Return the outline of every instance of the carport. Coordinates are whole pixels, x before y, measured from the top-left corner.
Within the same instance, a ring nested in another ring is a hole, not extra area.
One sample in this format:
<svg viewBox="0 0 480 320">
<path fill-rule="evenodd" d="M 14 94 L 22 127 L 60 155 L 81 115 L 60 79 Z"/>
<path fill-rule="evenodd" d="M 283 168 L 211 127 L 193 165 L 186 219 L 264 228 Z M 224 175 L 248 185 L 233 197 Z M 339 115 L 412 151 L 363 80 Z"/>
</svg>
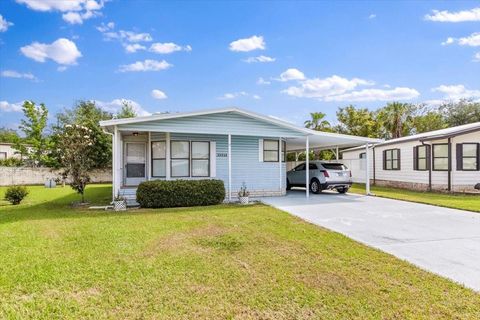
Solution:
<svg viewBox="0 0 480 320">
<path fill-rule="evenodd" d="M 304 136 L 286 139 L 286 152 L 304 152 L 308 155 L 310 151 L 333 150 L 338 161 L 339 157 L 339 149 L 348 148 L 361 145 L 365 145 L 366 155 L 366 194 L 370 195 L 370 181 L 369 177 L 370 173 L 369 171 L 370 159 L 368 150 L 372 145 L 383 141 L 384 140 L 363 137 L 318 131 L 306 129 L 308 134 Z M 306 186 L 309 186 L 310 177 L 309 170 L 306 170 Z M 308 199 L 310 192 L 309 187 L 306 187 L 306 196 Z M 306 167 L 309 168 L 309 157 L 306 156 Z"/>
</svg>

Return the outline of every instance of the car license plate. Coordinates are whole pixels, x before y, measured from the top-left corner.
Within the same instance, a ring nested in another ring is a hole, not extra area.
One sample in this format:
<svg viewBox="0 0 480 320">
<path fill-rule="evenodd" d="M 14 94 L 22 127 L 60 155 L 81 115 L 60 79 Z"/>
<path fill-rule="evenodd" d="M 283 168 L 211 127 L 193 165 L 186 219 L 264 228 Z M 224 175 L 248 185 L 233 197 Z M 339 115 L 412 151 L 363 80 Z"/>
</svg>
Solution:
<svg viewBox="0 0 480 320">
<path fill-rule="evenodd" d="M 342 173 L 337 173 L 337 175 L 340 177 L 342 177 L 346 174 Z"/>
</svg>

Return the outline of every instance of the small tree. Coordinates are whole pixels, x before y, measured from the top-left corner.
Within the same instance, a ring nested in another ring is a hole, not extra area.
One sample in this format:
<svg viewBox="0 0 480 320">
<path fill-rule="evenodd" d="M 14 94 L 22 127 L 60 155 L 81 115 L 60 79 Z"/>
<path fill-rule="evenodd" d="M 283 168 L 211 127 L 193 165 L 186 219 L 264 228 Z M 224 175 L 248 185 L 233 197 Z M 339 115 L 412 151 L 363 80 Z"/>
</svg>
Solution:
<svg viewBox="0 0 480 320">
<path fill-rule="evenodd" d="M 90 172 L 95 166 L 94 148 L 95 140 L 92 134 L 92 130 L 87 127 L 73 124 L 65 126 L 62 134 L 58 138 L 58 152 L 60 156 L 61 165 L 64 169 L 63 174 L 64 178 L 70 177 L 70 185 L 75 191 L 81 195 L 83 204 L 85 201 L 84 194 L 86 186 L 90 181 Z"/>
<path fill-rule="evenodd" d="M 132 102 L 126 101 L 128 100 L 123 100 L 122 103 L 122 107 L 121 109 L 115 116 L 116 119 L 129 118 L 133 118 L 138 116 L 131 103 Z"/>
</svg>

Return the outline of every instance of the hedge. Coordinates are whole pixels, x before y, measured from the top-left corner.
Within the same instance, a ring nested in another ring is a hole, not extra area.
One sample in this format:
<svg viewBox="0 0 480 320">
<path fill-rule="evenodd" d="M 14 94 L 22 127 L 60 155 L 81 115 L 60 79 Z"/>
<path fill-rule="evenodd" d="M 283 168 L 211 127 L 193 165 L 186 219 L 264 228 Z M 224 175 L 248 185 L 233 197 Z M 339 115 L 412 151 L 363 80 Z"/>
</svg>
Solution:
<svg viewBox="0 0 480 320">
<path fill-rule="evenodd" d="M 213 205 L 222 203 L 225 198 L 225 188 L 222 180 L 212 179 L 204 179 L 200 180 L 168 180 L 170 181 L 156 180 L 143 182 L 137 187 L 136 198 L 141 207 L 148 208 L 186 207 Z"/>
</svg>

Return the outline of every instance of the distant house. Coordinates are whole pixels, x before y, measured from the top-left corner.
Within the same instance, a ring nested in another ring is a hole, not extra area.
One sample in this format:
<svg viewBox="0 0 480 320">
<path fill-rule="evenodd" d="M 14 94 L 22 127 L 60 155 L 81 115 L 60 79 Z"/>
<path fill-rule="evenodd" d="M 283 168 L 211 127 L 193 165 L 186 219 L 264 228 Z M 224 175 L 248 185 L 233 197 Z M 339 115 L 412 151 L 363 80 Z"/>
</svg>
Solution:
<svg viewBox="0 0 480 320">
<path fill-rule="evenodd" d="M 370 178 L 375 184 L 423 190 L 435 190 L 459 192 L 478 192 L 474 187 L 480 180 L 480 122 L 389 140 L 376 144 L 369 149 L 369 157 L 374 160 L 370 162 Z M 366 175 L 365 171 L 366 167 L 365 162 L 366 150 L 364 146 L 343 150 L 343 158 L 346 164 L 351 167 L 354 181 L 364 183 Z"/>
<path fill-rule="evenodd" d="M 237 108 L 224 108 L 184 113 L 156 114 L 150 116 L 102 121 L 100 125 L 113 136 L 113 196 L 119 193 L 125 196 L 134 196 L 139 183 L 149 180 L 159 180 L 216 178 L 224 181 L 228 200 L 233 198 L 244 182 L 247 186 L 251 196 L 278 196 L 286 194 L 286 151 L 308 151 L 313 149 L 344 148 L 380 141 L 374 139 L 310 130 L 276 118 Z M 312 183 L 307 172 L 306 177 L 306 184 Z M 305 195 L 309 196 L 308 187 Z"/>
<path fill-rule="evenodd" d="M 19 158 L 21 157 L 13 147 L 13 144 L 11 143 L 6 143 L 0 142 L 0 160 L 4 160 L 8 158 Z"/>
</svg>

